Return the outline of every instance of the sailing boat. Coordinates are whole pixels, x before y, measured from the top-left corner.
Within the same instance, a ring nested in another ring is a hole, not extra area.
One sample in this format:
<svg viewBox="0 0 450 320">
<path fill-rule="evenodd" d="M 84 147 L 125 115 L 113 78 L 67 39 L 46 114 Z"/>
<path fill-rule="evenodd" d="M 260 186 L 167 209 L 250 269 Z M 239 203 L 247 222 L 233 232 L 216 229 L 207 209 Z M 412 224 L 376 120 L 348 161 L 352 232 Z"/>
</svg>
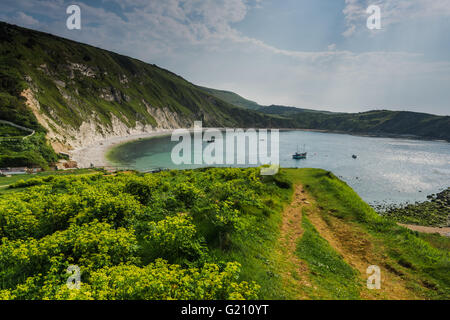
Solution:
<svg viewBox="0 0 450 320">
<path fill-rule="evenodd" d="M 293 159 L 298 160 L 302 159 L 306 159 L 307 157 L 307 152 L 299 153 L 298 149 L 298 145 L 297 147 L 297 152 L 293 155 Z M 305 145 L 304 148 L 305 150 Z"/>
</svg>

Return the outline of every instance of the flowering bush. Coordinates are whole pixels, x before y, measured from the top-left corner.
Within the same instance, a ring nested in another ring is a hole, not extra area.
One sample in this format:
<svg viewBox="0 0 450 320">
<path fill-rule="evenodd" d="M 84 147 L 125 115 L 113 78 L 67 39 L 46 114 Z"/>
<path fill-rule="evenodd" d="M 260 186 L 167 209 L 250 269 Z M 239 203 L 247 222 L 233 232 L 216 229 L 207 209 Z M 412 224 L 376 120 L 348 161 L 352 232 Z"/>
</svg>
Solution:
<svg viewBox="0 0 450 320">
<path fill-rule="evenodd" d="M 266 219 L 261 210 L 270 211 L 264 199 L 272 190 L 260 181 L 258 169 L 222 169 L 214 168 L 190 171 L 175 171 L 144 175 L 136 174 L 107 175 L 98 173 L 79 176 L 52 176 L 21 181 L 11 187 L 15 192 L 2 195 L 0 201 L 0 299 L 255 299 L 259 288 L 257 284 L 240 280 L 240 263 L 218 260 L 211 250 L 228 250 L 232 247 L 233 235 L 252 234 L 261 219 Z M 68 289 L 67 282 L 69 275 L 66 269 L 71 265 L 77 265 L 81 271 L 81 290 Z"/>
</svg>

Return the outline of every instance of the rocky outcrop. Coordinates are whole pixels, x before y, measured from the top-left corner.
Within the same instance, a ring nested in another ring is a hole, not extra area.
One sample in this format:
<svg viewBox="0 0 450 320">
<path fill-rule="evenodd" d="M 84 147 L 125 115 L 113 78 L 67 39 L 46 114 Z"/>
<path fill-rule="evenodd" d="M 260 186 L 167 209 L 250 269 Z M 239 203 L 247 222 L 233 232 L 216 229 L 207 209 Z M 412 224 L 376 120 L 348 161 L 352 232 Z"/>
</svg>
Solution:
<svg viewBox="0 0 450 320">
<path fill-rule="evenodd" d="M 55 114 L 48 115 L 43 111 L 31 88 L 22 91 L 22 96 L 25 97 L 27 106 L 32 110 L 39 123 L 47 130 L 47 137 L 55 151 L 67 153 L 75 149 L 81 149 L 100 142 L 103 140 L 118 137 L 124 137 L 128 136 L 154 132 L 161 129 L 173 129 L 183 127 L 191 127 L 193 122 L 191 119 L 183 118 L 178 114 L 171 111 L 167 108 L 159 108 L 153 107 L 143 99 L 142 101 L 147 108 L 147 112 L 155 119 L 157 126 L 154 126 L 136 121 L 135 125 L 131 127 L 112 113 L 110 114 L 111 124 L 103 124 L 98 115 L 93 112 L 89 118 L 82 122 L 80 126 L 76 128 L 58 122 Z M 118 98 L 112 95 L 111 99 L 115 100 Z M 69 100 L 71 98 L 63 95 L 65 99 Z"/>
<path fill-rule="evenodd" d="M 152 107 L 149 103 L 142 99 L 142 102 L 146 107 L 149 114 L 157 121 L 158 125 L 158 129 L 169 129 L 182 128 L 180 127 L 187 128 L 193 126 L 193 120 L 188 117 L 181 117 L 178 113 L 170 111 L 171 110 L 165 107 L 163 108 L 158 108 Z"/>
<path fill-rule="evenodd" d="M 71 79 L 75 78 L 75 76 L 74 71 L 78 71 L 84 76 L 95 78 L 96 74 L 96 72 L 89 67 L 85 65 L 77 63 L 70 63 L 69 68 L 71 72 Z"/>
</svg>

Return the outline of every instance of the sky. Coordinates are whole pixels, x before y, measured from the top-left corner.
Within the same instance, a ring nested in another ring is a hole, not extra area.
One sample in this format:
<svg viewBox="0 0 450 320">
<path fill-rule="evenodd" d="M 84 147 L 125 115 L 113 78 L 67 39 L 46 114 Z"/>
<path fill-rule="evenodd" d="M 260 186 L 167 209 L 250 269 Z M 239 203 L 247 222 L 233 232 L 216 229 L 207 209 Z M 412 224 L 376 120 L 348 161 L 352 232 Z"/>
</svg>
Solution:
<svg viewBox="0 0 450 320">
<path fill-rule="evenodd" d="M 450 0 L 101 0 L 79 1 L 51 0 L 1 0 L 0 5 L 0 20 L 26 27 L 54 34 L 130 56 L 166 68 L 199 85 L 235 92 L 262 105 L 273 104 L 343 112 L 359 112 L 376 109 L 406 110 L 446 115 L 450 115 Z M 76 3 L 81 9 L 81 30 L 70 30 L 66 27 L 67 7 Z M 377 5 L 381 10 L 381 30 L 371 30 L 366 26 L 369 15 L 365 10 L 371 5 Z"/>
</svg>

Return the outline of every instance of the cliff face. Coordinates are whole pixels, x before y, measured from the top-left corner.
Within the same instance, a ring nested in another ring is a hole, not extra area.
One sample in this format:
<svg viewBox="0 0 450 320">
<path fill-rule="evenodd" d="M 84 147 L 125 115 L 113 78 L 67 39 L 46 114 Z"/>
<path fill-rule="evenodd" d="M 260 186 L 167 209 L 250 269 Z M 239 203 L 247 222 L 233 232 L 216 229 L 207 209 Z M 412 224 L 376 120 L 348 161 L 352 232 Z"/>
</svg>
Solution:
<svg viewBox="0 0 450 320">
<path fill-rule="evenodd" d="M 0 23 L 0 49 L 1 55 L 0 72 L 2 91 L 8 92 L 8 97 L 25 106 L 33 112 L 27 113 L 25 119 L 9 109 L 9 101 L 0 99 L 0 117 L 20 124 L 24 122 L 38 123 L 46 133 L 49 141 L 56 151 L 63 152 L 85 147 L 101 140 L 109 138 L 149 132 L 160 129 L 169 129 L 183 127 L 191 127 L 194 121 L 202 119 L 206 126 L 249 126 L 268 123 L 268 117 L 236 107 L 213 96 L 169 71 L 134 59 L 51 35 L 10 25 L 5 23 Z"/>
<path fill-rule="evenodd" d="M 105 139 L 117 137 L 123 137 L 131 135 L 136 135 L 144 133 L 150 133 L 156 130 L 165 129 L 171 129 L 183 127 L 188 127 L 191 125 L 189 119 L 183 119 L 176 113 L 171 111 L 167 108 L 155 108 L 147 107 L 147 111 L 156 121 L 157 125 L 146 124 L 136 121 L 134 126 L 130 127 L 124 122 L 112 113 L 110 115 L 111 123 L 103 123 L 98 115 L 94 111 L 87 120 L 82 122 L 78 128 L 63 125 L 54 120 L 43 111 L 38 100 L 36 99 L 35 94 L 31 89 L 25 89 L 21 95 L 26 99 L 25 103 L 32 111 L 38 121 L 47 131 L 47 138 L 56 152 L 62 152 L 67 153 L 74 149 L 81 149 L 99 142 Z"/>
<path fill-rule="evenodd" d="M 406 112 L 379 111 L 357 114 L 330 113 L 278 106 L 263 107 L 231 93 L 198 87 L 171 72 L 141 61 L 104 50 L 51 35 L 0 22 L 0 120 L 5 120 L 36 131 L 41 139 L 34 155 L 26 154 L 30 146 L 1 146 L 0 163 L 29 164 L 29 159 L 39 159 L 39 164 L 52 162 L 56 155 L 46 147 L 45 135 L 55 151 L 65 152 L 86 147 L 104 139 L 151 132 L 157 130 L 192 126 L 193 122 L 202 120 L 205 127 L 290 128 L 317 129 L 333 131 L 382 135 L 387 134 L 417 136 L 432 139 L 443 139 L 450 141 L 450 117 L 444 117 Z"/>
</svg>

